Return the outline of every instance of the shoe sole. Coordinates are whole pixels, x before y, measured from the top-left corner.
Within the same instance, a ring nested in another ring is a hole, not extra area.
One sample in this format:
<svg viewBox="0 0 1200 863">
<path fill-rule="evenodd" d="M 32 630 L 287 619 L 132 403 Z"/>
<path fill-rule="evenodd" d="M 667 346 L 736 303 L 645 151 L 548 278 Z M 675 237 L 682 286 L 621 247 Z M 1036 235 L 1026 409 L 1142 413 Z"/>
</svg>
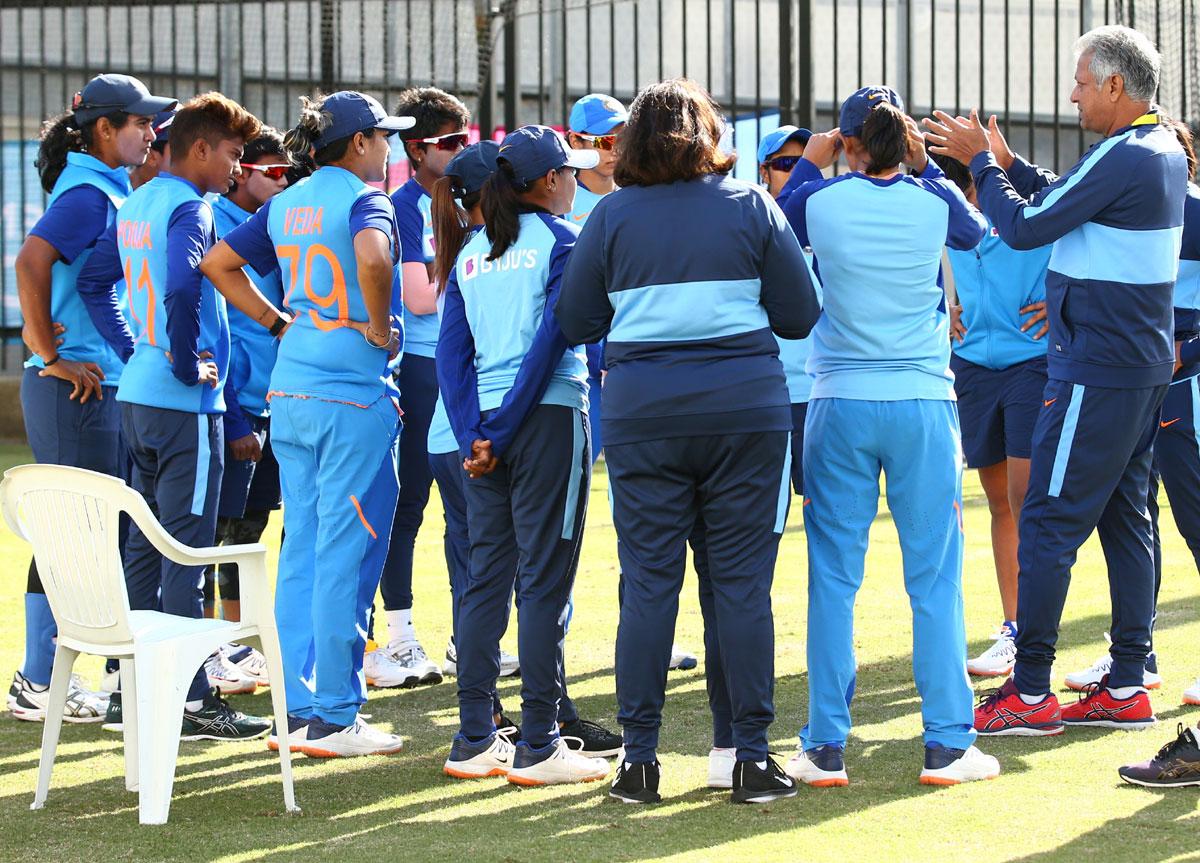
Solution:
<svg viewBox="0 0 1200 863">
<path fill-rule="evenodd" d="M 846 787 L 850 784 L 848 778 L 843 778 L 839 777 L 813 780 L 809 780 L 792 777 L 810 787 L 824 788 L 837 787 Z"/>
<path fill-rule="evenodd" d="M 619 746 L 615 748 L 607 750 L 600 750 L 596 751 L 583 749 L 572 749 L 572 751 L 586 757 L 595 758 L 611 758 L 617 756 L 623 747 Z"/>
<path fill-rule="evenodd" d="M 1027 736 L 1031 737 L 1056 736 L 1063 734 L 1065 730 L 1065 725 L 1043 727 L 1027 726 L 1012 727 L 996 730 L 975 729 L 979 735 L 992 737 L 1007 736 Z"/>
<path fill-rule="evenodd" d="M 418 685 L 435 685 L 440 684 L 443 680 L 443 674 L 439 671 L 437 672 L 431 672 L 420 678 L 419 677 Z"/>
<path fill-rule="evenodd" d="M 1092 683 L 1081 684 L 1070 681 L 1063 681 L 1066 688 L 1072 691 L 1079 692 L 1084 691 Z M 1162 681 L 1147 684 L 1143 682 L 1143 688 L 1150 690 L 1157 690 L 1161 688 Z"/>
<path fill-rule="evenodd" d="M 1120 730 L 1139 731 L 1149 729 L 1157 723 L 1156 717 L 1148 720 L 1139 721 L 1121 722 L 1110 720 L 1095 720 L 1071 721 L 1064 719 L 1064 724 L 1073 727 L 1089 727 L 1108 728 Z"/>
<path fill-rule="evenodd" d="M 211 685 L 218 689 L 222 697 L 232 695 L 253 694 L 257 687 L 256 683 L 241 685 L 235 688 L 225 688 L 219 683 L 212 683 Z"/>
<path fill-rule="evenodd" d="M 724 781 L 726 780 L 721 780 L 715 781 L 710 779 L 706 785 L 707 788 L 715 790 L 730 790 L 732 787 L 732 780 Z"/>
<path fill-rule="evenodd" d="M 656 793 L 643 799 L 625 795 L 610 791 L 609 797 L 624 804 L 651 804 L 661 802 L 662 798 L 660 794 Z"/>
<path fill-rule="evenodd" d="M 678 670 L 683 670 L 683 671 L 695 669 L 698 665 L 698 660 L 693 658 L 694 659 L 687 659 L 682 661 L 678 664 L 669 666 L 669 670 L 673 671 Z"/>
<path fill-rule="evenodd" d="M 538 787 L 551 785 L 566 784 L 588 783 L 602 780 L 606 778 L 608 774 L 591 776 L 574 780 L 565 780 L 561 782 L 549 782 L 521 776 L 514 776 L 511 772 L 506 776 L 509 783 L 525 787 Z"/>
<path fill-rule="evenodd" d="M 273 752 L 278 752 L 280 748 L 278 742 L 275 740 L 269 740 L 267 744 L 267 749 Z M 289 746 L 289 752 L 294 753 L 300 753 L 302 748 L 300 745 L 293 744 Z"/>
<path fill-rule="evenodd" d="M 520 671 L 519 667 L 506 672 L 505 671 L 501 671 L 498 676 L 502 678 L 509 677 L 520 677 Z"/>
<path fill-rule="evenodd" d="M 754 796 L 741 796 L 735 791 L 732 796 L 732 802 L 736 804 L 766 803 L 788 798 L 795 797 L 799 789 L 793 788 L 785 791 L 761 793 Z"/>
<path fill-rule="evenodd" d="M 346 753 L 342 753 L 310 746 L 303 745 L 298 749 L 304 755 L 311 758 L 333 758 L 354 757 L 378 755 L 392 755 L 400 753 L 404 747 L 401 746 L 391 749 L 368 752 Z"/>
<path fill-rule="evenodd" d="M 210 740 L 220 742 L 235 742 L 259 739 L 269 734 L 269 728 L 263 731 L 252 735 L 233 737 L 202 733 L 198 734 L 180 735 L 180 741 L 193 741 Z"/>
<path fill-rule="evenodd" d="M 487 778 L 499 776 L 506 776 L 508 772 L 507 768 L 494 767 L 483 773 L 463 771 L 444 765 L 443 770 L 444 774 L 453 778 L 466 780 Z"/>
<path fill-rule="evenodd" d="M 997 778 L 999 774 L 986 776 L 958 779 L 947 777 L 922 775 L 919 780 L 920 784 L 931 786 L 947 787 L 968 782 L 986 780 L 993 780 Z"/>
<path fill-rule="evenodd" d="M 1119 774 L 1121 779 L 1125 782 L 1136 786 L 1152 788 L 1185 787 L 1200 787 L 1200 779 L 1191 780 L 1180 782 L 1163 782 L 1143 780 Z"/>
<path fill-rule="evenodd" d="M 1184 705 L 1196 706 L 1200 706 L 1200 696 L 1194 697 L 1188 696 L 1184 696 L 1181 703 Z"/>
<path fill-rule="evenodd" d="M 104 731 L 118 733 L 123 733 L 123 723 L 112 723 L 106 722 L 100 727 Z"/>
<path fill-rule="evenodd" d="M 45 711 L 39 711 L 35 712 L 31 711 L 12 710 L 10 707 L 10 713 L 18 720 L 30 722 L 44 722 L 45 718 Z M 105 716 L 87 717 L 77 717 L 64 715 L 63 721 L 70 724 L 91 724 L 104 722 Z"/>
<path fill-rule="evenodd" d="M 989 678 L 1007 676 L 1013 671 L 1013 665 L 1004 670 L 985 670 L 971 667 L 968 663 L 967 668 L 969 675 L 976 677 Z"/>
<path fill-rule="evenodd" d="M 375 679 L 368 677 L 367 682 L 368 686 L 380 689 L 407 689 L 416 688 L 421 682 L 421 678 L 417 677 L 405 678 L 402 682 L 387 684 L 379 682 Z"/>
</svg>

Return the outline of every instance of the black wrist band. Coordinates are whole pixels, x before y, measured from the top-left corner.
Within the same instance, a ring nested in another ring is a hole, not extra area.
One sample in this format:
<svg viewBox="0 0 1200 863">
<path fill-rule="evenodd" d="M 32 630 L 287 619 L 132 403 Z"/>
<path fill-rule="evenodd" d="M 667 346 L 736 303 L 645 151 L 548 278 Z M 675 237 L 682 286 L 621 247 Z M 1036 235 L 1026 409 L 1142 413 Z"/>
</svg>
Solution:
<svg viewBox="0 0 1200 863">
<path fill-rule="evenodd" d="M 275 320 L 269 329 L 270 336 L 277 337 L 282 330 L 287 326 L 291 321 L 280 315 L 277 315 Z"/>
<path fill-rule="evenodd" d="M 61 358 L 61 355 L 56 355 L 54 358 L 48 361 L 44 361 L 44 367 L 48 368 L 59 362 Z"/>
</svg>

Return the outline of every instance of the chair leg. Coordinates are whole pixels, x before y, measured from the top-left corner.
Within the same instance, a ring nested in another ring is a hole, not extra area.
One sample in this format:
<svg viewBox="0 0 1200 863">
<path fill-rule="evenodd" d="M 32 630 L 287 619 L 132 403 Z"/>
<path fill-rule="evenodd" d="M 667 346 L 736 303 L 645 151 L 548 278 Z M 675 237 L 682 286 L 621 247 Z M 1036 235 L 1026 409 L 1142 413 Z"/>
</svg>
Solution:
<svg viewBox="0 0 1200 863">
<path fill-rule="evenodd" d="M 139 824 L 165 824 L 168 818 L 179 747 L 183 711 L 192 674 L 200 661 L 190 662 L 191 651 L 181 651 L 160 644 L 139 654 L 135 663 L 137 708 Z"/>
<path fill-rule="evenodd" d="M 301 812 L 300 808 L 295 801 L 288 732 L 288 720 L 281 651 L 276 630 L 272 628 L 263 628 L 260 632 L 259 641 L 268 666 L 273 711 L 279 743 L 279 749 L 285 805 L 287 812 Z"/>
<path fill-rule="evenodd" d="M 56 647 L 44 726 L 37 787 L 34 800 L 30 808 L 35 810 L 43 808 L 49 789 L 52 768 L 59 739 L 73 665 L 79 653 L 60 644 Z"/>
<path fill-rule="evenodd" d="M 122 715 L 125 769 L 125 786 L 128 791 L 138 792 L 138 691 L 136 679 L 136 663 L 134 657 L 120 659 L 120 681 L 122 692 Z"/>
</svg>

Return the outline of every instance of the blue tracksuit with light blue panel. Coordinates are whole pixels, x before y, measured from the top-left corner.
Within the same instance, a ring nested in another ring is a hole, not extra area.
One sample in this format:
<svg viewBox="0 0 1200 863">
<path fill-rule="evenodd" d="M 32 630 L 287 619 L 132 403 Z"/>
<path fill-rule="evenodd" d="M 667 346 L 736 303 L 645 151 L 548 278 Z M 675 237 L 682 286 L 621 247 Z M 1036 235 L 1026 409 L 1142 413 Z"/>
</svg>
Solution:
<svg viewBox="0 0 1200 863">
<path fill-rule="evenodd" d="M 380 587 L 386 611 L 412 608 L 412 575 L 415 540 L 423 519 L 433 478 L 428 461 L 428 434 L 438 396 L 437 378 L 434 357 L 438 340 L 439 322 L 437 312 L 417 316 L 404 307 L 403 312 L 405 342 L 397 373 L 403 422 L 399 451 L 400 492 L 391 529 L 391 539 Z M 431 209 L 431 198 L 414 176 L 392 195 L 403 263 L 430 264 L 434 258 Z"/>
<path fill-rule="evenodd" d="M 470 455 L 473 440 L 488 439 L 500 463 L 491 474 L 465 482 L 465 493 L 471 529 L 467 585 L 460 598 L 457 632 L 461 734 L 473 743 L 494 734 L 492 693 L 499 670 L 498 644 L 506 626 L 510 595 L 517 586 L 522 696 L 522 740 L 535 750 L 557 739 L 563 671 L 559 662 L 587 503 L 590 466 L 587 421 L 587 369 L 584 348 L 569 346 L 553 315 L 564 267 L 579 232 L 568 222 L 539 210 L 521 213 L 519 239 L 495 260 L 489 260 L 491 244 L 485 231 L 477 232 L 460 253 L 447 287 L 437 354 L 438 379 L 461 456 Z M 515 568 L 512 549 L 519 551 Z"/>
<path fill-rule="evenodd" d="M 1058 630 L 1076 552 L 1094 529 L 1099 533 L 1108 565 L 1113 607 L 1111 688 L 1141 685 L 1150 642 L 1154 581 L 1151 523 L 1147 509 L 1153 443 L 1159 428 L 1160 408 L 1174 369 L 1173 296 L 1182 238 L 1187 180 L 1185 157 L 1173 133 L 1150 112 L 1096 144 L 1060 179 L 1017 159 L 1006 173 L 988 151 L 977 155 L 971 165 L 981 207 L 1007 244 L 1019 250 L 1054 244 L 1046 277 L 1048 380 L 1035 430 L 1029 488 L 1020 519 L 1017 658 L 1013 681 L 1027 695 L 1048 692 Z"/>
<path fill-rule="evenodd" d="M 732 733 L 738 759 L 760 761 L 767 757 L 767 732 L 773 718 L 773 628 L 770 593 L 778 544 L 789 506 L 788 438 L 792 423 L 789 395 L 775 337 L 805 338 L 820 310 L 800 245 L 775 204 L 762 189 L 716 174 L 670 184 L 618 189 L 597 204 L 569 262 L 556 315 L 570 341 L 591 342 L 607 336 L 604 432 L 623 587 L 617 642 L 618 720 L 623 727 L 627 762 L 655 760 L 688 538 L 703 518 Z"/>
<path fill-rule="evenodd" d="M 809 560 L 808 661 L 810 680 L 809 720 L 800 735 L 803 747 L 844 746 L 851 727 L 850 706 L 856 674 L 853 640 L 854 600 L 863 578 L 869 531 L 878 509 L 880 473 L 886 474 L 888 504 L 900 539 L 905 583 L 913 613 L 913 671 L 920 692 L 925 743 L 964 750 L 973 740 L 973 695 L 966 672 L 962 587 L 961 452 L 949 360 L 948 317 L 939 275 L 942 248 L 972 249 L 984 235 L 985 221 L 931 162 L 920 178 L 898 174 L 885 180 L 853 172 L 825 181 L 813 164 L 802 159 L 793 173 L 784 210 L 799 238 L 813 249 L 823 286 L 824 312 L 813 331 L 813 351 L 807 367 L 814 375 L 804 447 L 805 515 Z"/>
<path fill-rule="evenodd" d="M 124 167 L 110 168 L 91 155 L 72 152 L 54 186 L 46 210 L 29 233 L 52 245 L 60 258 L 51 266 L 50 320 L 66 325 L 57 354 L 67 360 L 97 363 L 106 376 L 102 383 L 106 399 L 91 398 L 85 403 L 70 398 L 72 384 L 55 378 L 39 376 L 45 363 L 35 354 L 25 364 L 20 394 L 27 437 L 36 463 L 73 466 L 124 477 L 127 471 L 125 449 L 121 436 L 121 412 L 114 395 L 124 364 L 93 325 L 75 282 L 100 237 L 114 221 L 118 210 L 130 193 L 128 174 Z M 26 597 L 26 651 L 21 673 L 34 684 L 46 685 L 50 680 L 57 629 L 33 562 Z"/>
<path fill-rule="evenodd" d="M 123 406 L 123 429 L 133 463 L 133 486 L 142 493 L 167 532 L 184 544 L 201 547 L 214 544 L 224 451 L 223 416 L 225 410 L 224 387 L 229 366 L 230 340 L 225 299 L 200 275 L 199 262 L 215 242 L 212 208 L 195 184 L 165 171 L 129 196 L 115 222 L 79 275 L 79 282 L 93 319 L 111 345 L 127 360 L 116 395 Z M 198 618 L 202 616 L 201 568 L 166 562 L 135 525 L 130 530 L 124 564 L 131 607 Z M 129 319 L 125 319 L 112 286 L 114 275 L 124 273 L 128 295 Z M 198 380 L 203 354 L 217 367 L 219 378 L 215 386 Z M 207 692 L 207 680 L 201 669 L 192 681 L 189 699 L 198 700 Z"/>
<path fill-rule="evenodd" d="M 270 410 L 268 400 L 269 383 L 279 344 L 266 328 L 233 307 L 229 307 L 228 314 L 231 338 L 231 352 L 226 388 L 225 436 L 227 443 L 250 434 L 258 436 L 260 445 L 265 447 Z M 248 460 L 236 460 L 227 450 L 219 514 L 222 518 L 241 518 L 245 512 L 251 485 L 258 472 L 256 463 Z M 252 215 L 224 195 L 212 201 L 217 239 L 223 238 Z M 277 308 L 283 307 L 283 288 L 280 273 L 277 268 L 265 276 L 247 267 L 247 274 L 260 292 Z M 279 497 L 277 487 L 272 496 L 267 489 L 267 496 Z M 264 458 L 274 458 L 266 454 L 269 450 L 264 449 Z"/>
<path fill-rule="evenodd" d="M 954 374 L 965 461 L 968 467 L 981 468 L 999 464 L 1009 457 L 1030 458 L 1033 428 L 1041 407 L 1041 395 L 1046 382 L 1046 341 L 1033 337 L 1040 324 L 1023 333 L 1021 309 L 1045 300 L 1045 275 L 1051 251 L 1048 246 L 1025 251 L 1012 250 L 1000 237 L 998 230 L 990 224 L 982 242 L 973 250 L 947 250 L 966 332 L 961 341 L 953 342 L 950 367 Z"/>
<path fill-rule="evenodd" d="M 339 167 L 327 166 L 273 198 L 224 240 L 262 275 L 278 266 L 294 321 L 281 341 L 270 382 L 272 444 L 280 465 L 286 537 L 280 555 L 276 600 L 289 713 L 339 726 L 352 725 L 366 694 L 362 666 L 368 612 L 378 585 L 397 489 L 394 449 L 398 432 L 398 414 L 387 369 L 388 355 L 341 322 L 369 320 L 359 283 L 353 239 L 360 230 L 377 229 L 396 242 L 391 206 L 386 196 Z"/>
<path fill-rule="evenodd" d="M 1162 559 L 1156 486 L 1160 480 L 1167 493 L 1175 523 L 1200 570 L 1200 188 L 1189 182 L 1184 208 L 1184 221 L 1178 273 L 1174 293 L 1174 340 L 1179 343 L 1182 366 L 1174 374 L 1163 402 L 1158 434 L 1154 446 L 1153 470 L 1148 497 L 1148 505 L 1154 524 L 1156 584 L 1155 589 L 1156 603 L 1162 575 Z M 1146 664 L 1149 670 L 1157 671 L 1155 657 L 1152 652 Z"/>
</svg>

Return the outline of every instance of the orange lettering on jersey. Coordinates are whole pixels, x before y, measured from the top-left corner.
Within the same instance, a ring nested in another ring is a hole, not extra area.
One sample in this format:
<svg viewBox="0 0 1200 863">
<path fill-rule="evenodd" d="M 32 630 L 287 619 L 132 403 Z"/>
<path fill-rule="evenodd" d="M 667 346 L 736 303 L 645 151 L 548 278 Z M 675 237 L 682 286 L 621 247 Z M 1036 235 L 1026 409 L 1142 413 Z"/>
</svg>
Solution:
<svg viewBox="0 0 1200 863">
<path fill-rule="evenodd" d="M 285 217 L 284 233 L 294 235 L 320 234 L 322 230 L 323 207 L 293 207 L 286 210 Z"/>
<path fill-rule="evenodd" d="M 148 222 L 136 222 L 128 220 L 119 220 L 118 225 L 118 242 L 123 248 L 142 249 L 152 249 L 150 226 Z"/>
</svg>

